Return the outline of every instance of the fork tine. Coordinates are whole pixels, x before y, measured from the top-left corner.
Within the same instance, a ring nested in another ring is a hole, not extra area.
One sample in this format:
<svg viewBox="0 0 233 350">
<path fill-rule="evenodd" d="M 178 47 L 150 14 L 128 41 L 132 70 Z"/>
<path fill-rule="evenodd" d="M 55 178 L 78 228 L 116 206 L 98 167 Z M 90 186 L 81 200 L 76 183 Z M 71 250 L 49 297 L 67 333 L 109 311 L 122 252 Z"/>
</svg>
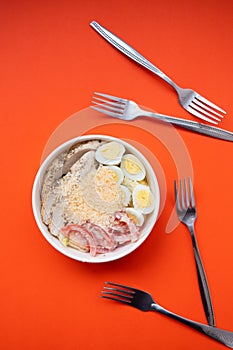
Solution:
<svg viewBox="0 0 233 350">
<path fill-rule="evenodd" d="M 201 102 L 201 99 L 200 101 L 197 97 L 194 99 L 194 103 L 210 112 L 213 114 L 217 115 L 218 117 L 223 118 L 223 115 L 219 113 L 215 110 L 214 109 L 209 107 L 209 106 Z M 215 117 L 213 116 L 212 116 L 213 118 Z M 218 120 L 218 119 L 219 118 L 215 119 Z"/>
<path fill-rule="evenodd" d="M 206 121 L 211 123 L 214 124 L 218 124 L 217 122 L 205 116 L 200 113 L 195 109 L 193 108 L 189 105 L 187 108 L 187 111 L 199 118 Z"/>
<path fill-rule="evenodd" d="M 136 292 L 125 290 L 127 289 L 122 289 L 111 287 L 104 286 L 104 290 L 103 292 L 108 294 L 111 292 L 104 292 L 107 291 L 114 291 L 120 293 L 124 293 L 124 294 L 132 297 L 135 293 Z"/>
<path fill-rule="evenodd" d="M 95 92 L 94 91 L 93 99 L 95 99 L 91 102 L 95 105 L 90 107 L 102 113 L 106 114 L 110 116 L 119 118 L 123 117 L 124 108 L 125 108 L 127 100 L 119 98 L 116 97 L 111 95 Z M 100 96 L 104 98 L 96 97 Z"/>
<path fill-rule="evenodd" d="M 174 180 L 174 190 L 175 194 L 176 204 L 178 210 L 181 210 L 179 198 L 178 193 L 178 188 L 176 180 Z"/>
<path fill-rule="evenodd" d="M 105 296 L 109 296 L 119 298 L 121 300 L 128 301 L 126 302 L 130 303 L 132 299 L 132 297 L 129 297 L 129 296 L 118 293 L 116 293 L 113 291 L 102 291 L 102 295 Z"/>
<path fill-rule="evenodd" d="M 193 108 L 202 113 L 203 113 L 208 116 L 218 121 L 222 120 L 221 119 L 215 116 L 214 116 L 207 111 L 206 109 L 202 108 L 198 105 L 198 102 L 195 98 L 194 101 L 191 102 L 189 106 Z"/>
<path fill-rule="evenodd" d="M 182 180 L 180 178 L 180 190 L 181 204 L 182 209 L 185 209 L 186 208 L 185 201 L 185 195 L 184 193 Z"/>
<path fill-rule="evenodd" d="M 123 107 L 114 106 L 114 104 L 112 105 L 103 104 L 98 102 L 92 101 L 92 103 L 100 107 L 102 107 L 106 109 L 107 111 L 110 110 L 115 111 L 117 114 L 117 112 L 122 113 L 124 109 Z"/>
<path fill-rule="evenodd" d="M 187 180 L 185 178 L 184 181 L 185 193 L 186 205 L 187 209 L 190 205 L 190 197 L 192 197 L 188 194 L 190 194 L 188 188 Z"/>
<path fill-rule="evenodd" d="M 208 100 L 202 96 L 201 95 L 197 95 L 196 98 L 197 98 L 204 103 L 209 106 L 210 106 L 215 109 L 223 113 L 224 114 L 226 114 L 226 111 L 216 105 Z"/>
<path fill-rule="evenodd" d="M 196 206 L 195 201 L 194 192 L 191 178 L 189 176 L 189 185 L 190 191 L 191 203 L 192 207 L 195 207 Z"/>
<path fill-rule="evenodd" d="M 129 305 L 130 305 L 130 301 L 129 303 L 128 301 L 113 297 L 112 297 L 108 295 L 101 295 L 101 298 L 109 299 L 115 301 Z"/>
<path fill-rule="evenodd" d="M 135 292 L 138 290 L 132 287 L 127 286 L 120 284 L 115 283 L 107 281 L 106 283 L 105 281 L 106 286 L 111 285 L 111 286 L 123 288 L 129 290 L 127 291 Z"/>
<path fill-rule="evenodd" d="M 110 282 L 105 282 L 104 291 L 103 289 L 101 297 L 104 298 L 109 299 L 120 302 L 125 304 L 130 305 L 133 298 L 133 296 L 136 290 L 134 288 L 125 286 L 123 285 Z"/>
<path fill-rule="evenodd" d="M 103 109 L 95 106 L 91 106 L 89 107 L 97 111 L 112 117 L 121 119 L 122 115 L 118 113 L 114 113 L 106 110 L 107 109 Z"/>
<path fill-rule="evenodd" d="M 121 103 L 125 102 L 123 103 L 127 102 L 127 100 L 122 98 L 119 98 L 115 96 L 107 94 L 96 92 L 93 93 L 96 95 L 98 95 L 114 101 L 123 102 Z"/>
<path fill-rule="evenodd" d="M 115 102 L 107 100 L 93 96 L 94 101 L 93 99 L 92 103 L 98 104 L 100 103 L 96 101 L 99 101 L 104 103 L 104 105 L 109 106 L 107 105 L 113 106 L 117 106 L 119 108 L 123 108 L 125 107 L 125 103 L 117 102 L 115 100 Z"/>
</svg>

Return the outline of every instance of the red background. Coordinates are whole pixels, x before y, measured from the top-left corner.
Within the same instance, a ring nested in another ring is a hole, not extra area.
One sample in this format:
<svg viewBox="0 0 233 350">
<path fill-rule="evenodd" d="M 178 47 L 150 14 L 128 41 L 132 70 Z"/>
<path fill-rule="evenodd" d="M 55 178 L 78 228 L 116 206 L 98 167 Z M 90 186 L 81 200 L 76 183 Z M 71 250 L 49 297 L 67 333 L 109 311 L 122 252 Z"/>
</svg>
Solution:
<svg viewBox="0 0 233 350">
<path fill-rule="evenodd" d="M 139 249 L 127 257 L 107 264 L 84 264 L 65 257 L 49 245 L 37 228 L 31 208 L 31 190 L 44 148 L 53 131 L 67 118 L 74 113 L 89 106 L 94 91 L 101 91 L 132 99 L 163 113 L 194 120 L 178 103 L 176 94 L 168 85 L 115 50 L 98 35 L 89 25 L 92 20 L 96 20 L 129 43 L 172 77 L 179 85 L 192 87 L 227 110 L 227 114 L 220 127 L 233 131 L 232 106 L 232 52 L 233 30 L 232 24 L 233 4 L 231 0 L 175 1 L 171 0 L 141 1 L 90 1 L 27 1 L 0 2 L 0 34 L 1 62 L 0 66 L 1 134 L 1 263 L 1 297 L 0 345 L 3 350 L 14 349 L 135 349 L 148 348 L 169 349 L 221 349 L 223 346 L 174 321 L 155 313 L 145 313 L 98 298 L 104 282 L 109 280 L 138 287 L 151 292 L 157 301 L 165 307 L 184 316 L 206 323 L 200 298 L 190 239 L 186 228 L 180 224 L 169 236 L 165 231 L 173 203 L 173 180 L 176 176 L 176 170 L 170 158 L 164 167 L 167 184 L 167 195 L 164 209 L 150 237 Z M 191 156 L 194 174 L 196 199 L 198 205 L 197 236 L 211 291 L 218 327 L 233 331 L 232 300 L 233 291 L 232 276 L 233 257 L 232 208 L 233 187 L 232 180 L 232 143 L 218 140 L 179 130 Z M 115 129 L 109 124 L 94 130 L 115 135 Z M 153 152 L 163 158 L 163 149 L 154 145 Z M 144 144 L 152 147 L 148 137 Z"/>
</svg>

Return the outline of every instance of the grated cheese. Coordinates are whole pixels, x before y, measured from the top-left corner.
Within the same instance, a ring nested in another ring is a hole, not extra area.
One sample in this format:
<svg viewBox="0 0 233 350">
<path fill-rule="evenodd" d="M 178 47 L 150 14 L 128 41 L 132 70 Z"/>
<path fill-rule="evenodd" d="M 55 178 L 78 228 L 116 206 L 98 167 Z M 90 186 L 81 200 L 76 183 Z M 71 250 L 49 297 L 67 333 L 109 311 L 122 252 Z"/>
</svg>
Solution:
<svg viewBox="0 0 233 350">
<path fill-rule="evenodd" d="M 101 165 L 98 170 L 91 171 L 84 179 L 78 180 L 74 173 L 70 173 L 63 177 L 61 184 L 62 195 L 63 195 L 67 204 L 67 212 L 66 214 L 68 221 L 80 224 L 90 221 L 91 222 L 101 226 L 109 226 L 113 221 L 115 212 L 123 209 L 123 199 L 122 192 L 112 173 L 103 167 Z"/>
</svg>

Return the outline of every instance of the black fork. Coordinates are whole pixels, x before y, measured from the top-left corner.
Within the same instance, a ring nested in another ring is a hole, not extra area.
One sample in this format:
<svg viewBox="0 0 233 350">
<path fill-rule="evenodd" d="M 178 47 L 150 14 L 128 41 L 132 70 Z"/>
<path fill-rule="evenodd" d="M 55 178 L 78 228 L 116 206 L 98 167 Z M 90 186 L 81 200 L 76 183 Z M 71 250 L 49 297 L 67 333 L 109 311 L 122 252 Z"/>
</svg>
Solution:
<svg viewBox="0 0 233 350">
<path fill-rule="evenodd" d="M 105 282 L 105 285 L 101 295 L 101 297 L 119 302 L 138 309 L 142 311 L 156 311 L 165 315 L 180 322 L 217 341 L 233 349 L 233 332 L 228 331 L 224 330 L 211 326 L 199 323 L 183 317 L 179 315 L 167 310 L 154 301 L 151 295 L 145 291 L 134 288 L 120 284 L 115 283 L 111 282 Z"/>
</svg>

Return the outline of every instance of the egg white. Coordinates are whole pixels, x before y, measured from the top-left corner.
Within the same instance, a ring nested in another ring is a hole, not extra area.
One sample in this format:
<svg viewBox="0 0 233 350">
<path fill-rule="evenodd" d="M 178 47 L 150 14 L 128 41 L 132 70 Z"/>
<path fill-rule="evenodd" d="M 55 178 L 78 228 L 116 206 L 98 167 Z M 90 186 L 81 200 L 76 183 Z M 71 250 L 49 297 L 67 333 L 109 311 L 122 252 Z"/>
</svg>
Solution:
<svg viewBox="0 0 233 350">
<path fill-rule="evenodd" d="M 129 205 L 131 198 L 131 193 L 129 189 L 125 186 L 124 185 L 120 185 L 120 187 L 123 192 L 123 204 L 125 207 Z"/>
<path fill-rule="evenodd" d="M 120 166 L 126 178 L 130 178 L 128 179 L 139 181 L 144 179 L 146 175 L 146 171 L 144 166 L 139 159 L 135 156 L 131 154 L 127 154 L 122 157 L 122 158 Z"/>
<path fill-rule="evenodd" d="M 123 171 L 119 168 L 121 167 L 116 166 L 112 165 L 114 166 L 106 166 L 106 168 L 110 170 L 112 172 L 113 172 L 116 177 L 116 181 L 117 179 L 116 183 L 118 184 L 121 184 L 123 182 L 124 176 Z"/>
<path fill-rule="evenodd" d="M 125 209 L 127 214 L 127 215 L 137 224 L 135 225 L 142 226 L 144 222 L 144 217 L 142 213 L 134 208 L 127 208 Z"/>
<path fill-rule="evenodd" d="M 104 144 L 97 148 L 95 155 L 95 159 L 100 163 L 106 165 L 116 165 L 120 164 L 122 157 L 125 152 L 125 147 L 121 144 L 119 142 L 111 141 L 113 142 L 108 142 Z"/>
<path fill-rule="evenodd" d="M 144 214 L 148 214 L 152 212 L 154 210 L 155 206 L 155 200 L 153 195 L 149 187 L 149 186 L 138 184 L 133 191 L 132 195 L 133 203 L 133 207 L 138 210 L 142 213 Z"/>
</svg>

